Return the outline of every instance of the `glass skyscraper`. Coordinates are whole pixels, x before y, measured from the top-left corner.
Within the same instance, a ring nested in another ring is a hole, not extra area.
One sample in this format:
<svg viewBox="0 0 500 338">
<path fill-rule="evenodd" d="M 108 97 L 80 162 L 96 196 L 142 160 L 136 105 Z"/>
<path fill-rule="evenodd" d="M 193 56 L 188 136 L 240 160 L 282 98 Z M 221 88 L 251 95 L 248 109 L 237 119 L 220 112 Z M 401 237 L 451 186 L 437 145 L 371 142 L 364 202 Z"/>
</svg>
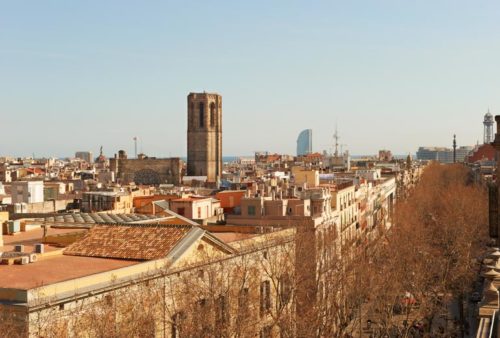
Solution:
<svg viewBox="0 0 500 338">
<path fill-rule="evenodd" d="M 306 129 L 301 132 L 298 137 L 297 142 L 297 156 L 300 156 L 312 153 L 312 129 Z"/>
</svg>

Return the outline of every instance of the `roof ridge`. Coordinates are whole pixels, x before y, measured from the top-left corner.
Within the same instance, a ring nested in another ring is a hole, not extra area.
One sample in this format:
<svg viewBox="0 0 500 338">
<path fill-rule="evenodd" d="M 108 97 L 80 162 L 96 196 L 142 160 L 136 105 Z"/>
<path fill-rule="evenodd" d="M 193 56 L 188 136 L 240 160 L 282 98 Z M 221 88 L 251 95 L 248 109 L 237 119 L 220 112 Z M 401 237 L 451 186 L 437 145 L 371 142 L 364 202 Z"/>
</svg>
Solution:
<svg viewBox="0 0 500 338">
<path fill-rule="evenodd" d="M 120 226 L 137 227 L 135 228 L 142 227 L 161 227 L 180 228 L 190 228 L 195 227 L 194 225 L 182 224 L 172 224 L 150 223 L 131 223 L 111 222 L 96 222 L 95 225 L 116 226 Z"/>
</svg>

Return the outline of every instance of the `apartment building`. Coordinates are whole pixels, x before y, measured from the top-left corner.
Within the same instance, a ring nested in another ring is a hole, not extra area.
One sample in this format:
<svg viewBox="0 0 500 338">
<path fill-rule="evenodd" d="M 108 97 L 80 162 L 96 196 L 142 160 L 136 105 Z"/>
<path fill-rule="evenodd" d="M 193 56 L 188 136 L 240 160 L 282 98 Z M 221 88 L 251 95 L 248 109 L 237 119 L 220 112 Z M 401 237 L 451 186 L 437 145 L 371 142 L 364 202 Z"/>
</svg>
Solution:
<svg viewBox="0 0 500 338">
<path fill-rule="evenodd" d="M 272 323 L 277 314 L 293 314 L 291 275 L 293 269 L 292 258 L 294 242 L 292 229 L 265 235 L 249 234 L 241 236 L 239 240 L 226 242 L 214 234 L 200 228 L 184 217 L 174 217 L 163 224 L 91 225 L 89 230 L 50 229 L 46 238 L 63 243 L 74 237 L 73 242 L 62 249 L 46 244 L 42 252 L 34 253 L 32 241 L 41 240 L 41 230 L 28 235 L 22 251 L 0 257 L 13 265 L 3 265 L 0 281 L 0 328 L 4 334 L 42 336 L 47 334 L 70 335 L 74 333 L 127 335 L 161 337 L 195 336 L 236 332 L 243 336 L 263 335 L 269 337 L 279 335 L 280 328 Z M 4 252 L 14 249 L 10 241 L 0 248 Z M 277 266 L 279 271 L 269 272 Z M 83 235 L 75 235 L 84 231 Z"/>
<path fill-rule="evenodd" d="M 11 183 L 11 190 L 12 202 L 13 204 L 20 203 L 39 203 L 44 201 L 44 181 L 17 181 Z"/>
<path fill-rule="evenodd" d="M 191 196 L 189 197 L 179 198 L 170 200 L 170 210 L 178 214 L 193 220 L 201 224 L 214 223 L 222 220 L 223 216 L 223 209 L 221 208 L 220 201 L 212 198 L 198 197 Z"/>
</svg>

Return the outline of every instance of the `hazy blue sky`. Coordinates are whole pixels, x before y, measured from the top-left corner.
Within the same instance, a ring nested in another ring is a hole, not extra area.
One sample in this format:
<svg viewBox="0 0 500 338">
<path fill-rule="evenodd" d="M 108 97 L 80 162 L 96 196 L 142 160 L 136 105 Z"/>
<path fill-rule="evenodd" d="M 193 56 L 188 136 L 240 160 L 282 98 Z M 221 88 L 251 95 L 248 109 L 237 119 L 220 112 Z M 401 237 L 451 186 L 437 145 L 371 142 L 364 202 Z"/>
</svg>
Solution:
<svg viewBox="0 0 500 338">
<path fill-rule="evenodd" d="M 139 137 L 145 154 L 160 156 L 184 156 L 186 152 L 186 95 L 192 91 L 214 91 L 223 95 L 224 155 L 250 154 L 255 150 L 295 153 L 297 133 L 306 128 L 313 129 L 313 150 L 330 148 L 336 121 L 343 142 L 353 154 L 369 154 L 385 147 L 399 154 L 415 152 L 419 145 L 450 146 L 454 132 L 460 146 L 482 140 L 482 118 L 489 106 L 493 114 L 500 114 L 500 1 L 380 1 L 141 1 L 111 0 L 85 1 L 0 1 L 0 102 L 1 132 L 0 155 L 70 156 L 77 150 L 91 150 L 97 153 L 101 144 L 108 156 L 123 148 L 133 154 L 133 136 Z"/>
</svg>

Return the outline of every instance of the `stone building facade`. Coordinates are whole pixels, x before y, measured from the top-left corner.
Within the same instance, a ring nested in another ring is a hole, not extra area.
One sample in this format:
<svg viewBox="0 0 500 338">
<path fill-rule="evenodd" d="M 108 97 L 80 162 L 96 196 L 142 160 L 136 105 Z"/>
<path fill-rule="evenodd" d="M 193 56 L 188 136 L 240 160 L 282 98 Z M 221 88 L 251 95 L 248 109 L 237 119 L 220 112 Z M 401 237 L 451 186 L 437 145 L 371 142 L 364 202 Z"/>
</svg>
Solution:
<svg viewBox="0 0 500 338">
<path fill-rule="evenodd" d="M 188 100 L 188 141 L 187 174 L 190 176 L 207 176 L 207 182 L 216 182 L 221 175 L 222 171 L 222 97 L 216 93 L 190 93 L 187 98 Z"/>
<path fill-rule="evenodd" d="M 153 185 L 168 183 L 180 186 L 182 173 L 182 161 L 178 158 L 170 158 L 162 159 L 150 158 L 128 159 L 124 151 L 120 151 L 119 156 L 114 158 L 110 159 L 110 169 L 115 173 L 117 181 L 123 184 L 127 184 L 134 181 L 136 184 Z"/>
</svg>

